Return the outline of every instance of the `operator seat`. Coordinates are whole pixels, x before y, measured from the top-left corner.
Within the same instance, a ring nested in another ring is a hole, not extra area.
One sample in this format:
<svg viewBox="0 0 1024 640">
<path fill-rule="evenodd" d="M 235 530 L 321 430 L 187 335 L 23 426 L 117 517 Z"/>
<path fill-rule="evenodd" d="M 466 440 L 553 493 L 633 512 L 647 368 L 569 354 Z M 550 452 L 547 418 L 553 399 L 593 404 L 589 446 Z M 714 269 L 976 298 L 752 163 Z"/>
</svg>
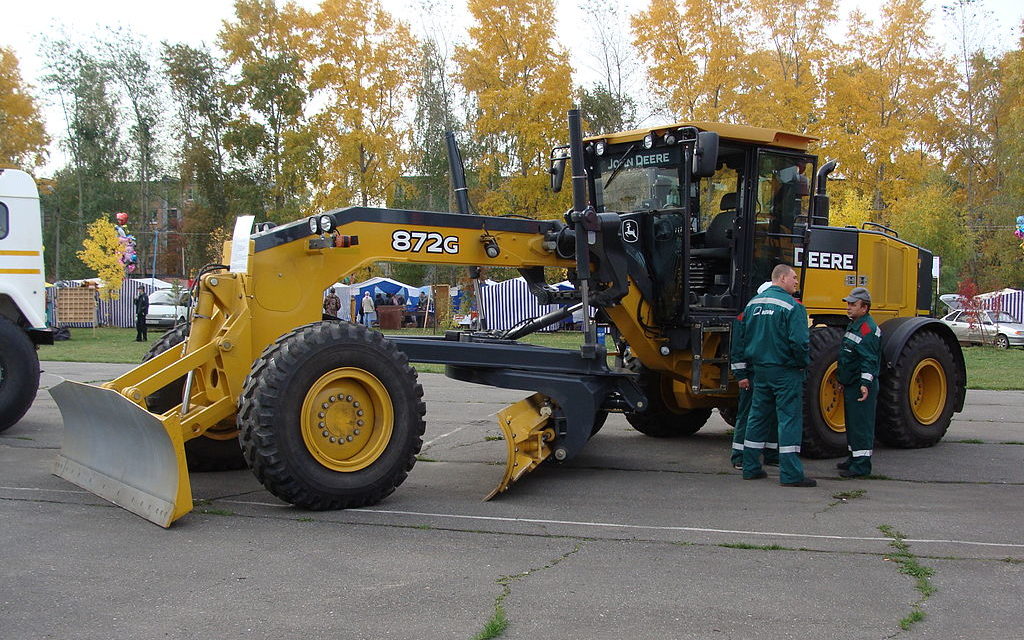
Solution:
<svg viewBox="0 0 1024 640">
<path fill-rule="evenodd" d="M 699 257 L 723 259 L 728 260 L 731 254 L 731 241 L 738 200 L 737 192 L 725 194 L 722 198 L 720 205 L 721 212 L 714 217 L 704 233 L 705 240 L 704 247 L 691 249 L 690 254 Z"/>
</svg>

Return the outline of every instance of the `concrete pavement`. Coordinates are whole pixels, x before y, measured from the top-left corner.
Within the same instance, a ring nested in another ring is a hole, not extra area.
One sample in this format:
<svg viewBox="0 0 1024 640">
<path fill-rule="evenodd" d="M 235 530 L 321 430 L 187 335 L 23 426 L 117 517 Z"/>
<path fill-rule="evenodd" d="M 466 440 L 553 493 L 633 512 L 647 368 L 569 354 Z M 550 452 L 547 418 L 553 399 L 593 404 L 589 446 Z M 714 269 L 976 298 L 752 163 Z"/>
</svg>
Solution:
<svg viewBox="0 0 1024 640">
<path fill-rule="evenodd" d="M 0 637 L 23 638 L 423 638 L 473 638 L 500 604 L 509 620 L 506 638 L 888 638 L 1005 638 L 1019 635 L 1024 567 L 1024 445 L 1005 443 L 1024 442 L 1024 392 L 971 392 L 942 444 L 923 450 L 876 449 L 875 473 L 885 479 L 840 480 L 831 461 L 804 461 L 819 488 L 782 489 L 773 468 L 767 481 L 744 482 L 728 463 L 728 427 L 716 414 L 696 437 L 675 440 L 647 439 L 614 414 L 580 457 L 565 465 L 544 465 L 491 503 L 480 501 L 500 479 L 505 450 L 492 414 L 525 395 L 422 374 L 428 408 L 424 450 L 408 480 L 387 500 L 368 509 L 314 513 L 296 509 L 267 494 L 248 471 L 192 475 L 197 509 L 165 531 L 49 474 L 61 436 L 61 418 L 49 394 L 41 392 L 26 418 L 0 437 Z M 882 524 L 903 534 L 916 561 L 933 570 L 934 594 L 924 599 L 911 577 L 900 573 Z M 90 382 L 116 377 L 126 366 L 44 362 L 44 387 L 66 378 Z M 897 625 L 918 601 L 926 617 L 905 632 Z"/>
</svg>

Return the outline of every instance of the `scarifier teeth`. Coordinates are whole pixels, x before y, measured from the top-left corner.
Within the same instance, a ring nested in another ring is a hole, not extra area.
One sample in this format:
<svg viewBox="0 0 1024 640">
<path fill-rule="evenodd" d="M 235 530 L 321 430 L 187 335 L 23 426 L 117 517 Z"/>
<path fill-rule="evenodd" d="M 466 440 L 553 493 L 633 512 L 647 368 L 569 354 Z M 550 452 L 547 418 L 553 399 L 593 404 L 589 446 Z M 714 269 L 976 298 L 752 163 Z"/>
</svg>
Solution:
<svg viewBox="0 0 1024 640">
<path fill-rule="evenodd" d="M 498 412 L 498 423 L 502 430 L 507 451 L 506 464 L 502 479 L 492 492 L 486 496 L 485 500 L 489 500 L 508 489 L 508 487 L 533 470 L 551 454 L 550 442 L 555 438 L 554 430 L 548 426 L 552 412 L 549 397 L 536 393 Z"/>
</svg>

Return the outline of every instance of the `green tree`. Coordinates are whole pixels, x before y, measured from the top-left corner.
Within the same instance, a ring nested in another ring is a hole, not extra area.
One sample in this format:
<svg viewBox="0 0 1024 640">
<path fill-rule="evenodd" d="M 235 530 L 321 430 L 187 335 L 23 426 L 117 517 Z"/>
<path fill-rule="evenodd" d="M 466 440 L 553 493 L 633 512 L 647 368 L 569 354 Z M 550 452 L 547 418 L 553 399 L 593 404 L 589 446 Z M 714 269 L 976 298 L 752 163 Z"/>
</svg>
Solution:
<svg viewBox="0 0 1024 640">
<path fill-rule="evenodd" d="M 547 191 L 547 161 L 550 148 L 565 139 L 565 115 L 571 104 L 571 78 L 565 52 L 555 44 L 554 2 L 550 0 L 513 0 L 498 5 L 482 0 L 469 0 L 467 6 L 474 19 L 467 45 L 457 47 L 454 58 L 460 71 L 459 82 L 472 100 L 470 132 L 482 151 L 479 166 L 481 180 L 489 190 L 475 199 L 478 209 L 484 214 L 513 213 L 532 216 L 541 214 L 548 216 L 563 208 L 566 198 L 557 198 Z"/>
<path fill-rule="evenodd" d="M 225 61 L 239 76 L 226 87 L 226 97 L 238 113 L 230 122 L 224 139 L 226 148 L 245 169 L 247 174 L 239 183 L 248 182 L 261 197 L 265 196 L 270 200 L 263 206 L 273 218 L 289 220 L 294 218 L 305 203 L 305 185 L 303 177 L 287 163 L 289 137 L 304 126 L 303 114 L 307 98 L 306 62 L 302 53 L 307 47 L 301 27 L 306 14 L 291 1 L 279 8 L 275 0 L 236 0 L 234 21 L 225 21 L 217 40 L 225 55 Z"/>
<path fill-rule="evenodd" d="M 49 142 L 38 106 L 30 91 L 30 87 L 23 82 L 20 72 L 18 60 L 12 49 L 0 47 L 0 165 L 28 168 L 40 166 L 46 157 L 46 148 Z"/>
</svg>

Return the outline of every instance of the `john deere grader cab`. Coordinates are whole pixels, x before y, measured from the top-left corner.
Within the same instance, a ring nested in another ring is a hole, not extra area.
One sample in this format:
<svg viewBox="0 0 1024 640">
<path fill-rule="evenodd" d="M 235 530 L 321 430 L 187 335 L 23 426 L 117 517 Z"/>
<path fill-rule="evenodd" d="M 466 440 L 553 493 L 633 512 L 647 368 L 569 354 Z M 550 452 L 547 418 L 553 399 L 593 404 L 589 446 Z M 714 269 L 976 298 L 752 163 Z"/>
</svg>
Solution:
<svg viewBox="0 0 1024 640">
<path fill-rule="evenodd" d="M 801 274 L 801 294 L 813 324 L 805 405 L 804 455 L 823 457 L 845 454 L 842 394 L 834 377 L 845 312 L 844 295 L 856 284 L 871 288 L 874 315 L 882 324 L 884 359 L 876 434 L 883 442 L 906 448 L 936 444 L 964 402 L 965 368 L 957 340 L 943 324 L 929 318 L 931 254 L 877 224 L 865 229 L 828 227 L 826 180 L 835 163 L 822 165 L 806 150 L 811 138 L 783 131 L 707 123 L 682 123 L 583 140 L 578 112 L 569 112 L 569 145 L 551 151 L 552 188 L 559 188 L 570 166 L 574 205 L 566 215 L 548 220 L 470 215 L 460 170 L 453 173 L 461 214 L 355 207 L 339 209 L 273 228 L 240 221 L 221 265 L 207 266 L 197 277 L 197 304 L 189 324 L 167 334 L 143 364 L 100 388 L 66 381 L 51 390 L 64 416 L 65 438 L 55 473 L 164 527 L 192 509 L 188 470 L 248 466 L 270 492 L 289 503 L 313 510 L 373 505 L 396 489 L 413 467 L 424 430 L 425 406 L 412 362 L 443 363 L 450 378 L 533 393 L 497 414 L 507 448 L 506 470 L 492 497 L 545 461 L 563 462 L 579 454 L 610 412 L 621 412 L 639 432 L 656 437 L 687 436 L 701 429 L 715 407 L 728 417 L 737 403 L 728 357 L 731 322 L 777 263 L 795 264 Z M 517 267 L 541 302 L 562 309 L 505 331 L 463 331 L 435 337 L 391 337 L 345 322 L 321 319 L 322 292 L 338 278 L 377 261 Z M 517 342 L 522 336 L 564 319 L 582 307 L 585 326 L 579 350 L 547 349 Z M 559 292 L 545 284 L 544 268 L 567 269 L 576 289 Z M 595 320 L 610 325 L 615 354 L 597 340 Z"/>
</svg>

